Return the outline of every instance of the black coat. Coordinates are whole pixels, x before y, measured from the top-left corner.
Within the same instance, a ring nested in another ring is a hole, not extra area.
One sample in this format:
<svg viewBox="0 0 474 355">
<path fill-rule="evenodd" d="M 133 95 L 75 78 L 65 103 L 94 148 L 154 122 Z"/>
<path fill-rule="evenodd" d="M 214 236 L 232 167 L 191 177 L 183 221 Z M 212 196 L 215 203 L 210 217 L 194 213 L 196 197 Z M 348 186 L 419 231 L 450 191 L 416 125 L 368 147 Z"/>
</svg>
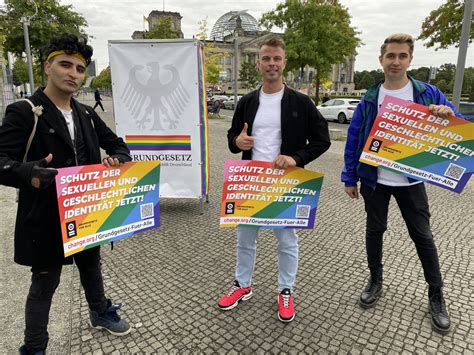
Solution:
<svg viewBox="0 0 474 355">
<path fill-rule="evenodd" d="M 285 86 L 284 93 L 281 102 L 281 128 L 282 142 L 279 154 L 292 156 L 299 167 L 303 167 L 324 153 L 330 146 L 330 141 L 328 127 L 327 123 L 308 96 L 295 91 Z M 244 96 L 238 103 L 233 118 L 231 127 L 228 131 L 227 137 L 230 151 L 234 153 L 238 153 L 242 151 L 235 145 L 235 141 L 237 137 L 241 132 L 244 126 L 244 122 L 248 124 L 247 134 L 251 136 L 253 123 L 259 106 L 259 98 L 260 90 L 256 90 Z M 242 152 L 242 160 L 251 160 L 252 150 Z"/>
<path fill-rule="evenodd" d="M 97 101 L 101 101 L 102 100 L 99 90 L 95 90 L 94 95 L 96 103 Z"/>
<path fill-rule="evenodd" d="M 34 117 L 29 103 L 21 101 L 8 105 L 3 123 L 0 129 L 0 184 L 19 188 L 19 197 L 15 231 L 15 252 L 14 261 L 20 264 L 36 267 L 72 263 L 72 258 L 64 258 L 56 192 L 54 184 L 43 190 L 36 189 L 31 186 L 31 173 L 34 163 L 52 153 L 53 159 L 49 166 L 55 168 L 69 167 L 76 165 L 73 145 L 63 115 L 39 88 L 30 99 L 36 106 L 41 105 L 44 111 L 39 118 L 35 135 L 28 153 L 26 163 L 22 162 L 28 140 L 33 128 Z M 126 144 L 109 129 L 91 107 L 82 104 L 72 99 L 73 112 L 78 118 L 83 134 L 87 164 L 101 164 L 100 146 L 109 155 L 116 155 L 123 161 L 131 160 Z"/>
</svg>

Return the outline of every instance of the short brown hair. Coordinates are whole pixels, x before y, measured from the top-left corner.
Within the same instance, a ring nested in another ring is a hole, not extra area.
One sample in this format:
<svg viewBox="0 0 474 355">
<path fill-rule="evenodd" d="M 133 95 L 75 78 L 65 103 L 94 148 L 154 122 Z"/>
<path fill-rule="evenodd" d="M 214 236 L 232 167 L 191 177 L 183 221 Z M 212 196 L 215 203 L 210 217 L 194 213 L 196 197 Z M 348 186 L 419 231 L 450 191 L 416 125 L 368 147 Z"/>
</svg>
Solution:
<svg viewBox="0 0 474 355">
<path fill-rule="evenodd" d="M 260 44 L 259 49 L 260 49 L 264 46 L 279 47 L 285 50 L 285 44 L 283 40 L 279 37 L 272 37 L 268 39 L 267 39 Z"/>
<path fill-rule="evenodd" d="M 409 50 L 410 56 L 413 56 L 414 46 L 414 39 L 411 35 L 403 33 L 395 33 L 397 34 L 393 34 L 386 38 L 384 42 L 381 47 L 381 56 L 383 56 L 384 55 L 386 51 L 386 47 L 391 43 L 397 43 L 401 44 L 405 43 L 409 45 Z"/>
</svg>

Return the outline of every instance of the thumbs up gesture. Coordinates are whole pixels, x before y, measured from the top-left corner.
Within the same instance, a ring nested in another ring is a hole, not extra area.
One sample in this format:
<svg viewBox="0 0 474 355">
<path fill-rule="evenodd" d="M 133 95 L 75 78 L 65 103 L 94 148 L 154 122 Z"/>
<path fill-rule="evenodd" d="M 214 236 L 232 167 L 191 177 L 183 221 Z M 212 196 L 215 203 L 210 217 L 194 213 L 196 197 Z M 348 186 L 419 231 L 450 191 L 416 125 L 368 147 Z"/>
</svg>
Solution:
<svg viewBox="0 0 474 355">
<path fill-rule="evenodd" d="M 244 151 L 252 149 L 254 145 L 254 138 L 251 136 L 247 135 L 248 125 L 247 123 L 244 123 L 244 127 L 240 134 L 237 137 L 235 143 L 239 149 L 243 150 Z"/>
<path fill-rule="evenodd" d="M 47 167 L 52 160 L 54 156 L 50 153 L 47 157 L 38 161 L 33 165 L 31 175 L 31 185 L 35 188 L 42 189 L 46 188 L 53 183 L 58 172 L 56 169 Z"/>
</svg>

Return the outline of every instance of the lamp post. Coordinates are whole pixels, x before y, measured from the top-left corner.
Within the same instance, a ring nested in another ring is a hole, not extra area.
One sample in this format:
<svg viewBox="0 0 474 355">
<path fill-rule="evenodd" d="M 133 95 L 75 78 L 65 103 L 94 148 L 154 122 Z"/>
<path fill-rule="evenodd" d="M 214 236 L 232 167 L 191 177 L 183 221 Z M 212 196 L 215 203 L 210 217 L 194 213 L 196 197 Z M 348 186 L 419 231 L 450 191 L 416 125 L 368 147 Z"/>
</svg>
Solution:
<svg viewBox="0 0 474 355">
<path fill-rule="evenodd" d="M 234 84 L 233 82 L 234 90 L 234 109 L 235 109 L 237 105 L 237 101 L 238 93 L 237 95 L 238 85 L 238 60 L 237 62 L 238 54 L 238 32 L 234 30 Z"/>
<path fill-rule="evenodd" d="M 246 14 L 247 10 L 243 10 L 241 11 L 237 11 L 232 14 L 234 15 L 229 18 L 229 22 L 235 20 L 236 25 L 233 31 L 234 47 L 234 85 L 234 110 L 237 106 L 238 94 L 238 68 L 239 70 L 238 61 L 239 54 L 238 56 L 239 36 L 239 31 L 243 31 L 240 33 L 244 34 L 244 31 L 242 27 L 242 22 L 241 15 Z"/>
<path fill-rule="evenodd" d="M 30 17 L 22 16 L 20 19 L 23 25 L 24 38 L 25 46 L 25 50 L 27 57 L 28 72 L 30 89 L 30 95 L 32 95 L 34 91 L 34 86 L 33 67 L 30 47 L 28 27 L 32 18 L 37 15 L 38 9 L 36 3 L 32 0 L 28 0 L 28 2 L 33 3 L 35 7 L 35 13 Z"/>
</svg>

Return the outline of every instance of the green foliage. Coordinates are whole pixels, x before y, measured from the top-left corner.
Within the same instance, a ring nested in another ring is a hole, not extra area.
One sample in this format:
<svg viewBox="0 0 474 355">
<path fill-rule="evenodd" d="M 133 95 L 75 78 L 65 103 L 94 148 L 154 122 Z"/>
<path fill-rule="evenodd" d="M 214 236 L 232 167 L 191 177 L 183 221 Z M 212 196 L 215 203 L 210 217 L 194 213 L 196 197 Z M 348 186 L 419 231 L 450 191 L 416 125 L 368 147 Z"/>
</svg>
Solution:
<svg viewBox="0 0 474 355">
<path fill-rule="evenodd" d="M 20 58 L 17 58 L 14 63 L 13 66 L 12 72 L 13 76 L 13 82 L 16 86 L 24 84 L 29 82 L 28 69 L 27 63 Z"/>
<path fill-rule="evenodd" d="M 354 74 L 354 78 L 355 88 L 357 90 L 363 89 L 367 89 L 371 86 L 370 84 L 372 81 L 372 85 L 376 83 L 378 83 L 384 80 L 384 74 L 382 70 L 378 69 L 379 70 L 373 70 L 369 72 L 369 71 L 365 70 L 361 72 L 356 71 Z M 372 80 L 368 78 L 371 76 Z"/>
<path fill-rule="evenodd" d="M 469 102 L 474 102 L 474 79 L 473 81 L 472 79 L 471 84 L 469 87 L 469 99 L 468 97 Z"/>
<path fill-rule="evenodd" d="M 278 4 L 275 10 L 264 14 L 259 22 L 269 30 L 274 26 L 285 29 L 283 37 L 286 44 L 286 54 L 288 61 L 287 70 L 303 70 L 305 66 L 309 65 L 316 69 L 316 97 L 319 98 L 319 86 L 321 81 L 329 76 L 333 64 L 344 62 L 346 58 L 355 55 L 356 49 L 361 40 L 357 37 L 358 33 L 350 24 L 350 16 L 347 9 L 336 0 L 309 0 L 305 1 L 293 0 L 287 0 L 286 2 Z"/>
<path fill-rule="evenodd" d="M 172 39 L 179 38 L 179 34 L 178 31 L 174 30 L 172 26 L 172 21 L 171 17 L 163 17 L 158 24 L 154 26 L 151 30 L 144 33 L 144 37 L 147 39 Z"/>
<path fill-rule="evenodd" d="M 6 56 L 6 52 L 4 50 L 4 43 L 6 38 L 4 34 L 3 33 L 4 31 L 2 27 L 0 27 L 1 32 L 0 35 L 0 53 L 3 53 L 4 55 L 5 56 L 0 56 L 0 64 L 6 64 L 6 59 L 3 57 Z"/>
<path fill-rule="evenodd" d="M 213 84 L 217 84 L 219 81 L 219 73 L 222 67 L 219 63 L 219 58 L 224 56 L 219 50 L 217 46 L 211 42 L 204 42 L 204 51 L 205 77 L 206 83 Z M 196 34 L 196 38 L 202 41 L 206 40 L 208 31 L 207 18 L 198 22 L 199 28 L 199 32 Z"/>
<path fill-rule="evenodd" d="M 429 81 L 446 94 L 450 94 L 453 90 L 456 70 L 456 66 L 453 64 L 447 63 L 440 66 L 437 71 L 436 78 Z M 373 70 L 371 71 L 354 72 L 354 79 L 356 90 L 368 88 L 367 84 L 371 81 L 368 77 L 372 77 L 374 84 L 384 80 L 384 75 L 382 70 Z M 464 73 L 462 91 L 462 95 L 468 96 L 470 95 L 474 96 L 473 92 L 474 82 L 474 67 L 468 67 L 470 68 L 465 68 Z M 426 67 L 421 67 L 417 69 L 412 69 L 407 72 L 407 74 L 419 80 L 428 82 L 430 68 Z"/>
<path fill-rule="evenodd" d="M 85 30 L 87 23 L 83 16 L 72 9 L 72 5 L 60 5 L 59 0 L 35 0 L 38 8 L 38 14 L 31 21 L 29 28 L 29 36 L 32 55 L 37 58 L 42 58 L 41 48 L 48 43 L 50 38 L 61 34 L 67 32 L 73 33 L 87 37 Z M 5 36 L 4 50 L 11 52 L 19 56 L 25 51 L 24 43 L 23 26 L 19 19 L 23 16 L 30 17 L 34 14 L 35 9 L 34 5 L 26 0 L 4 0 L 5 6 L 0 12 L 0 22 L 4 24 L 3 29 Z"/>
<path fill-rule="evenodd" d="M 255 88 L 260 82 L 260 78 L 261 78 L 260 74 L 257 68 L 256 67 L 255 63 L 248 62 L 244 62 L 241 67 L 240 69 L 239 76 L 239 80 L 245 83 L 246 88 L 251 89 Z"/>
<path fill-rule="evenodd" d="M 437 46 L 435 49 L 445 49 L 452 45 L 458 45 L 461 35 L 464 7 L 464 1 L 458 0 L 448 0 L 435 10 L 431 11 L 430 15 L 426 17 L 422 25 L 422 31 L 418 38 L 422 40 L 429 40 L 425 45 L 427 48 Z M 474 37 L 474 22 L 471 22 L 470 37 L 471 41 Z"/>
<path fill-rule="evenodd" d="M 421 67 L 417 69 L 408 70 L 407 74 L 418 80 L 425 81 L 423 82 L 428 82 L 429 80 L 430 68 L 426 67 Z"/>
<path fill-rule="evenodd" d="M 469 67 L 471 68 L 466 68 L 464 74 L 462 92 L 463 94 L 469 96 L 469 101 L 474 102 L 474 67 Z"/>
<path fill-rule="evenodd" d="M 13 78 L 13 82 L 16 86 L 29 83 L 28 67 L 26 62 L 20 58 L 17 58 L 13 64 L 12 72 Z M 41 70 L 39 66 L 33 66 L 33 79 L 35 83 L 40 82 L 41 78 Z"/>
<path fill-rule="evenodd" d="M 87 26 L 87 22 L 82 15 L 72 10 L 72 5 L 60 5 L 59 0 L 34 0 L 38 9 L 36 16 L 32 18 L 28 27 L 30 46 L 32 56 L 34 71 L 41 70 L 41 62 L 43 58 L 42 49 L 49 41 L 53 37 L 68 32 L 87 37 L 85 30 Z M 23 27 L 20 18 L 33 16 L 35 12 L 35 5 L 26 0 L 5 0 L 5 7 L 0 10 L 0 21 L 3 25 L 2 31 L 5 35 L 4 48 L 5 53 L 10 51 L 20 58 L 25 49 Z M 35 82 L 39 82 L 42 75 L 38 76 L 34 74 Z"/>
<path fill-rule="evenodd" d="M 448 84 L 445 79 L 442 79 L 437 81 L 436 85 L 443 93 L 447 93 L 450 92 Z"/>
<path fill-rule="evenodd" d="M 375 81 L 373 77 L 368 73 L 366 73 L 362 76 L 360 84 L 361 89 L 367 89 L 375 83 Z"/>
<path fill-rule="evenodd" d="M 108 67 L 102 70 L 99 75 L 92 80 L 91 85 L 92 88 L 111 88 L 111 73 L 110 66 L 108 66 Z"/>
</svg>

